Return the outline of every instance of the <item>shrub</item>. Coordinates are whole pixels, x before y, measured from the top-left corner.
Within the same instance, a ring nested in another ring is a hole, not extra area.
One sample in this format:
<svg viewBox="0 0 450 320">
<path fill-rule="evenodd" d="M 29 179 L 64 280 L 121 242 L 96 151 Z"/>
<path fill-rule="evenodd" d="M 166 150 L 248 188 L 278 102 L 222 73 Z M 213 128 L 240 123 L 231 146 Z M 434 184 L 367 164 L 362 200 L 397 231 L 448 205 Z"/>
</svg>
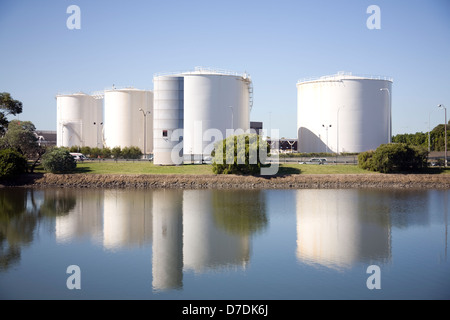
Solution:
<svg viewBox="0 0 450 320">
<path fill-rule="evenodd" d="M 42 164 L 45 170 L 54 173 L 64 173 L 73 171 L 76 167 L 76 162 L 74 158 L 67 149 L 63 148 L 55 148 L 45 153 L 42 160 Z"/>
<path fill-rule="evenodd" d="M 369 150 L 371 151 L 361 152 L 358 156 L 358 166 L 363 169 L 368 170 L 373 170 L 372 167 L 373 167 L 372 162 L 372 158 L 375 151 L 373 150 Z"/>
<path fill-rule="evenodd" d="M 0 178 L 9 178 L 25 172 L 26 172 L 27 168 L 27 161 L 25 157 L 18 152 L 12 149 L 4 149 L 0 151 Z"/>
<path fill-rule="evenodd" d="M 411 146 L 404 143 L 393 143 L 389 144 L 380 145 L 375 151 L 369 151 L 361 153 L 358 157 L 358 166 L 366 170 L 377 171 L 383 173 L 399 172 L 404 171 L 415 171 L 426 167 L 427 165 L 428 151 L 421 147 Z"/>
<path fill-rule="evenodd" d="M 121 152 L 121 156 L 125 159 L 139 159 L 142 155 L 140 148 L 133 146 L 131 147 L 124 147 Z"/>
<path fill-rule="evenodd" d="M 213 158 L 213 172 L 216 174 L 244 174 L 255 175 L 260 173 L 261 167 L 265 163 L 265 158 L 261 158 L 260 152 L 260 148 L 265 148 L 263 155 L 268 155 L 270 148 L 267 142 L 262 141 L 261 137 L 255 134 L 241 134 L 243 135 L 231 136 L 226 139 L 221 141 L 215 145 L 215 148 L 212 154 Z"/>
<path fill-rule="evenodd" d="M 121 147 L 117 146 L 118 147 L 114 147 L 111 151 L 111 154 L 116 160 L 120 158 L 121 156 Z"/>
</svg>

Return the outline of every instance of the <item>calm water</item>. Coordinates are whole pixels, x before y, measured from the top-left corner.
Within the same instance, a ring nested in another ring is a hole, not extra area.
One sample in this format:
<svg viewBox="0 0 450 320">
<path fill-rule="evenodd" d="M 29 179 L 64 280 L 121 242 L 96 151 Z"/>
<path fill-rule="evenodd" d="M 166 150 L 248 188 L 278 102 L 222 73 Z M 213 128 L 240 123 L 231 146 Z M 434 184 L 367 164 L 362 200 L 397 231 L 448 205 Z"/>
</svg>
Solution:
<svg viewBox="0 0 450 320">
<path fill-rule="evenodd" d="M 450 299 L 450 264 L 448 254 L 448 217 L 450 195 L 448 190 L 263 190 L 257 191 L 179 190 L 90 190 L 52 189 L 32 190 L 2 188 L 0 192 L 0 299 L 224 299 L 241 300 L 346 299 Z M 366 282 L 370 276 L 372 283 L 380 284 L 380 289 L 369 289 Z M 80 289 L 68 289 L 68 278 L 72 284 L 80 284 Z M 374 273 L 367 270 L 372 264 L 380 268 Z M 79 271 L 66 271 L 72 265 L 79 266 Z"/>
</svg>

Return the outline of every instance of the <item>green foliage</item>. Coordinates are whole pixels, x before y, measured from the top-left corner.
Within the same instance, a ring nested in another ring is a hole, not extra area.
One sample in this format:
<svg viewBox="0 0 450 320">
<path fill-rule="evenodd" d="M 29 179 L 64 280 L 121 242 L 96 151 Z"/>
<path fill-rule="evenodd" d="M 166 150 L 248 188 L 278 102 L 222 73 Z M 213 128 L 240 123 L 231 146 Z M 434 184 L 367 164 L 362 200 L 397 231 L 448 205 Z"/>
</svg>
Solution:
<svg viewBox="0 0 450 320">
<path fill-rule="evenodd" d="M 363 169 L 368 170 L 372 170 L 372 159 L 375 152 L 374 150 L 368 150 L 370 151 L 362 152 L 358 155 L 358 166 Z"/>
<path fill-rule="evenodd" d="M 389 144 L 385 144 L 381 145 L 374 151 L 361 152 L 358 157 L 358 163 L 359 167 L 368 170 L 384 173 L 415 171 L 426 167 L 427 165 L 428 152 L 424 148 L 413 146 L 403 143 L 393 143 Z"/>
<path fill-rule="evenodd" d="M 16 115 L 22 113 L 22 102 L 13 99 L 10 94 L 6 92 L 2 92 L 1 94 L 0 92 L 0 111 L 0 125 L 0 135 L 1 135 L 5 134 L 7 127 L 8 129 L 9 122 L 7 119 L 8 114 L 9 115 Z"/>
<path fill-rule="evenodd" d="M 228 138 L 217 143 L 212 154 L 213 158 L 213 163 L 212 167 L 215 174 L 233 174 L 256 175 L 260 173 L 261 167 L 265 162 L 265 157 L 261 158 L 260 151 L 260 148 L 265 148 L 265 152 L 261 152 L 263 155 L 267 156 L 270 150 L 270 147 L 267 142 L 263 141 L 261 137 L 255 134 L 244 134 L 227 137 Z"/>
<path fill-rule="evenodd" d="M 80 153 L 84 154 L 87 157 L 92 157 L 90 156 L 91 154 L 91 147 L 87 146 L 84 146 L 80 148 Z"/>
<path fill-rule="evenodd" d="M 119 147 L 114 147 L 111 151 L 111 153 L 114 159 L 119 159 L 121 156 L 121 148 Z"/>
<path fill-rule="evenodd" d="M 428 138 L 428 132 L 426 133 L 418 132 L 414 134 L 399 134 L 392 137 L 392 143 L 403 143 L 414 146 L 420 146 L 428 149 L 428 145 L 430 142 L 430 151 L 445 151 L 445 128 L 444 124 L 439 124 L 429 132 L 430 136 Z M 450 143 L 450 131 L 448 126 L 447 129 L 447 143 Z"/>
<path fill-rule="evenodd" d="M 131 146 L 133 147 L 125 147 L 122 149 L 121 156 L 125 159 L 139 159 L 142 155 L 142 154 L 141 150 L 137 147 Z"/>
<path fill-rule="evenodd" d="M 95 147 L 92 148 L 87 146 L 83 147 L 75 146 L 70 147 L 70 152 L 83 153 L 86 157 L 94 159 L 99 158 L 108 159 L 112 157 L 115 159 L 139 159 L 142 155 L 140 148 L 132 146 L 133 147 L 126 147 L 122 149 L 120 147 L 116 147 L 112 149 L 108 148 L 104 148 L 102 149 Z"/>
<path fill-rule="evenodd" d="M 4 148 L 10 148 L 15 150 L 22 154 L 25 158 L 29 160 L 33 160 L 29 168 L 32 173 L 45 151 L 45 147 L 39 145 L 37 136 L 35 132 L 35 127 L 33 123 L 29 121 L 24 121 L 14 120 L 9 123 L 8 129 L 5 134 L 0 140 L 0 145 Z"/>
<path fill-rule="evenodd" d="M 111 149 L 109 148 L 103 148 L 102 150 L 101 157 L 105 159 L 107 159 L 111 158 L 112 152 L 111 154 Z"/>
<path fill-rule="evenodd" d="M 25 172 L 27 168 L 27 161 L 25 157 L 15 150 L 11 149 L 2 149 L 0 152 L 0 178 L 9 178 Z"/>
<path fill-rule="evenodd" d="M 73 171 L 76 167 L 76 161 L 66 148 L 53 148 L 53 149 L 45 153 L 42 160 L 42 164 L 45 170 L 54 173 L 65 173 Z"/>
</svg>

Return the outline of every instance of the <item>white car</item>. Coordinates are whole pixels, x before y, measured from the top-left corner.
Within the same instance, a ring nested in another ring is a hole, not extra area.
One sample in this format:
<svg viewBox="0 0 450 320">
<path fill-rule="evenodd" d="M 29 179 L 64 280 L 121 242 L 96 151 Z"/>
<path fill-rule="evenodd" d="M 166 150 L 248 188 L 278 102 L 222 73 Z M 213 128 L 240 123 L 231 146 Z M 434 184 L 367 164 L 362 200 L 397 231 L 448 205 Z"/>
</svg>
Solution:
<svg viewBox="0 0 450 320">
<path fill-rule="evenodd" d="M 81 153 L 70 153 L 70 155 L 72 155 L 76 161 L 81 161 L 88 160 L 86 156 Z"/>
</svg>

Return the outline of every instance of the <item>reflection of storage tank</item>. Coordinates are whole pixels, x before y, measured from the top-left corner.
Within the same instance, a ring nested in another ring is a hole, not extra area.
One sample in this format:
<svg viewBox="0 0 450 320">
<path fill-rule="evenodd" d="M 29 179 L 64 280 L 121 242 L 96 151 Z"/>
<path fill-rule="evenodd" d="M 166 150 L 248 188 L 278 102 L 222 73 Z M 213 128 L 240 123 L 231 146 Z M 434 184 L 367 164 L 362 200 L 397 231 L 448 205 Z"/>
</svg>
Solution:
<svg viewBox="0 0 450 320">
<path fill-rule="evenodd" d="M 55 234 L 57 242 L 71 242 L 78 238 L 87 237 L 91 238 L 96 242 L 100 242 L 102 235 L 102 214 L 103 192 L 99 190 L 97 191 L 75 190 L 66 190 L 63 188 L 54 190 L 45 190 L 45 198 L 56 207 L 62 207 L 60 208 L 70 207 L 69 203 L 74 202 L 74 208 L 67 213 L 56 215 L 55 222 Z"/>
<path fill-rule="evenodd" d="M 105 145 L 110 148 L 121 147 L 121 148 L 135 146 L 140 148 L 143 153 L 151 153 L 153 149 L 153 93 L 150 91 L 140 90 L 132 88 L 118 89 L 106 90 L 104 97 L 105 102 L 104 113 L 104 131 Z"/>
<path fill-rule="evenodd" d="M 240 75 L 235 73 L 199 68 L 194 71 L 170 75 L 158 75 L 154 76 L 155 101 L 155 128 L 154 132 L 155 154 L 154 164 L 177 164 L 182 163 L 183 157 L 179 157 L 178 161 L 170 157 L 170 153 L 177 144 L 187 158 L 209 156 L 213 148 L 214 143 L 228 136 L 227 129 L 241 129 L 245 131 L 250 129 L 249 115 L 252 104 L 252 83 L 250 77 L 246 74 Z M 183 129 L 182 144 L 179 144 L 179 135 L 172 138 L 171 134 L 177 129 Z"/>
<path fill-rule="evenodd" d="M 56 95 L 57 105 L 57 147 L 85 146 L 102 148 L 102 135 L 101 135 L 103 99 L 81 93 L 66 95 Z"/>
<path fill-rule="evenodd" d="M 216 223 L 214 216 L 213 196 L 216 191 L 194 190 L 185 190 L 183 194 L 183 252 L 184 268 L 193 270 L 196 272 L 203 272 L 209 269 L 215 269 L 231 267 L 245 267 L 249 260 L 250 250 L 249 235 L 243 234 L 232 234 Z"/>
<path fill-rule="evenodd" d="M 374 261 L 384 261 L 390 259 L 391 255 L 390 223 L 389 219 L 377 219 L 373 217 L 387 217 L 375 209 L 371 211 L 366 208 L 362 211 L 360 199 L 366 202 L 371 201 L 367 198 L 373 196 L 370 192 L 355 190 L 298 190 L 296 195 L 297 201 L 297 258 L 305 263 L 323 265 L 330 268 L 350 268 L 354 264 L 360 262 L 368 263 Z"/>
<path fill-rule="evenodd" d="M 182 201 L 183 195 L 181 190 L 155 190 L 153 193 L 153 235 L 152 261 L 152 274 L 153 278 L 152 285 L 155 290 L 178 289 L 182 287 L 183 271 L 183 214 Z"/>
<path fill-rule="evenodd" d="M 380 145 L 391 141 L 391 104 L 392 80 L 385 78 L 366 77 L 354 76 L 350 74 L 341 73 L 331 76 L 327 76 L 314 80 L 304 81 L 297 83 L 298 97 L 297 123 L 298 135 L 298 151 L 303 152 L 360 152 L 375 149 Z"/>
<path fill-rule="evenodd" d="M 135 190 L 131 191 L 127 190 L 105 190 L 104 195 L 103 222 L 103 245 L 105 249 L 114 250 L 124 247 L 141 246 L 151 241 L 152 237 L 152 219 L 151 212 L 152 206 L 151 199 L 148 195 L 148 192 Z"/>
</svg>

